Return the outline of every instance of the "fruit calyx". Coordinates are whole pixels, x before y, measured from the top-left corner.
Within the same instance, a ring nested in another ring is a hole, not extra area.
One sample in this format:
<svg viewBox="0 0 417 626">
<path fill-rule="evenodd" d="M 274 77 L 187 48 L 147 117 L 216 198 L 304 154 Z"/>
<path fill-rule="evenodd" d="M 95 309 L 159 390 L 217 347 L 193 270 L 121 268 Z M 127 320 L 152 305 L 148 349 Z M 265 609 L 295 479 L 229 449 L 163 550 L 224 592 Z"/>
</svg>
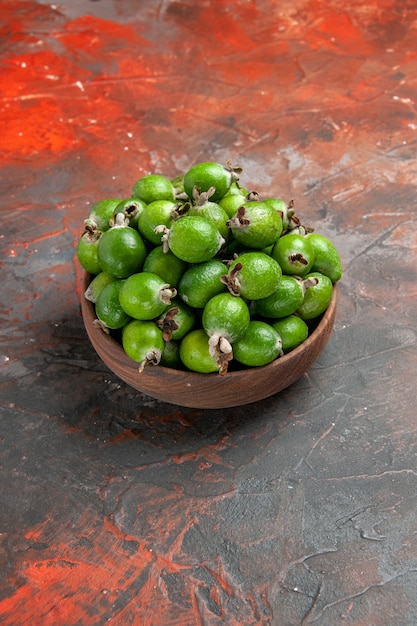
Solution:
<svg viewBox="0 0 417 626">
<path fill-rule="evenodd" d="M 174 319 L 176 315 L 179 311 L 178 307 L 173 307 L 162 317 L 157 321 L 157 325 L 162 331 L 163 335 L 163 339 L 167 342 L 172 339 L 172 335 L 179 327 L 178 323 Z"/>
<path fill-rule="evenodd" d="M 196 207 L 201 207 L 208 203 L 213 195 L 216 191 L 216 188 L 213 186 L 206 191 L 205 192 L 195 186 L 192 193 L 194 202 Z"/>
<path fill-rule="evenodd" d="M 242 268 L 242 263 L 238 262 L 228 273 L 220 276 L 220 281 L 227 286 L 230 293 L 235 296 L 240 296 L 241 284 L 239 278 L 239 274 Z"/>
<path fill-rule="evenodd" d="M 139 363 L 139 367 L 138 369 L 139 373 L 142 373 L 147 366 L 150 365 L 158 365 L 161 359 L 161 353 L 159 350 L 153 349 L 147 352 L 144 359 Z"/>
<path fill-rule="evenodd" d="M 230 228 L 242 228 L 246 227 L 250 224 L 250 220 L 246 216 L 246 210 L 244 206 L 240 206 L 235 215 L 231 219 L 226 222 L 226 225 Z"/>
<path fill-rule="evenodd" d="M 214 333 L 209 338 L 209 353 L 212 357 L 216 359 L 216 365 L 219 369 L 219 375 L 225 375 L 228 370 L 228 366 L 229 362 L 233 359 L 233 350 L 231 345 L 229 341 L 224 337 L 218 334 Z"/>
<path fill-rule="evenodd" d="M 98 240 L 102 234 L 102 231 L 98 230 L 96 226 L 93 225 L 93 221 L 92 219 L 91 223 L 87 223 L 87 219 L 85 223 L 84 234 L 87 235 L 87 239 L 92 243 Z"/>
<path fill-rule="evenodd" d="M 241 172 L 242 174 L 243 168 L 239 166 L 233 166 L 232 161 L 228 160 L 227 159 L 225 169 L 231 173 L 232 178 L 232 182 L 235 182 L 239 187 L 238 183 Z"/>
<path fill-rule="evenodd" d="M 111 218 L 110 223 L 110 227 L 113 228 L 121 228 L 128 227 L 131 219 L 122 212 L 119 212 Z"/>
</svg>

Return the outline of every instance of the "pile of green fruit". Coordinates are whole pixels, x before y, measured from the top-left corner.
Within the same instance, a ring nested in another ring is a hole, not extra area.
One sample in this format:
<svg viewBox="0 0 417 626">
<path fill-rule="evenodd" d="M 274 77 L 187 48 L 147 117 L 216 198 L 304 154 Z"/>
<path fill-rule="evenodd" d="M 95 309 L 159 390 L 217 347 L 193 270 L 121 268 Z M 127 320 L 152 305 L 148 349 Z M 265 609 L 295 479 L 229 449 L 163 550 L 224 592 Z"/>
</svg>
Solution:
<svg viewBox="0 0 417 626">
<path fill-rule="evenodd" d="M 130 198 L 105 199 L 92 206 L 77 245 L 78 260 L 91 279 L 84 296 L 95 304 L 96 326 L 120 342 L 126 354 L 139 364 L 140 371 L 150 363 L 202 373 L 219 372 L 224 375 L 230 368 L 242 368 L 266 365 L 302 343 L 330 304 L 334 285 L 342 276 L 341 260 L 336 248 L 328 239 L 302 224 L 295 214 L 293 203 L 274 198 L 263 198 L 255 191 L 247 191 L 239 182 L 241 169 L 205 161 L 194 166 L 183 175 L 172 180 L 156 173 L 144 176 L 135 183 Z"/>
</svg>

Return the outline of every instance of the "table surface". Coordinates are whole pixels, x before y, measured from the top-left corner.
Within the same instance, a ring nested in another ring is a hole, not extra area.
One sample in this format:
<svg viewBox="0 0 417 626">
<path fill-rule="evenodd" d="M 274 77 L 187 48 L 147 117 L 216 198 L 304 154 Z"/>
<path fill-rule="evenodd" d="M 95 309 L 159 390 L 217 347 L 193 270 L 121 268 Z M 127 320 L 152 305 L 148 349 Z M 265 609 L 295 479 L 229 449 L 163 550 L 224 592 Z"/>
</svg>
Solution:
<svg viewBox="0 0 417 626">
<path fill-rule="evenodd" d="M 291 0 L 180 1 L 160 0 L 44 1 L 3 2 L 0 9 L 1 326 L 0 449 L 1 624 L 8 626 L 47 625 L 187 626 L 229 624 L 289 626 L 410 626 L 417 623 L 416 267 L 417 10 L 414 3 L 401 0 Z M 337 245 L 344 263 L 335 328 L 325 349 L 305 376 L 281 393 L 251 405 L 219 410 L 188 409 L 160 402 L 131 389 L 106 368 L 89 344 L 80 314 L 81 271 L 73 253 L 91 204 L 106 197 L 128 197 L 135 180 L 151 171 L 174 177 L 198 161 L 228 161 L 242 165 L 245 184 L 296 203 L 297 213 Z"/>
</svg>

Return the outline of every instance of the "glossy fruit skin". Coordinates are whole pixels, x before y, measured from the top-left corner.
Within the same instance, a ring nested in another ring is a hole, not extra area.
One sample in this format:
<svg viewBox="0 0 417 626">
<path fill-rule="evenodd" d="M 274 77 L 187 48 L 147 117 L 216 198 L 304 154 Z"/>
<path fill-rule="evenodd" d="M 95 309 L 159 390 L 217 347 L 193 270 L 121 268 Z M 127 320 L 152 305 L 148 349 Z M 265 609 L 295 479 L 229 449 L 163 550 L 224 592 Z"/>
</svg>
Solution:
<svg viewBox="0 0 417 626">
<path fill-rule="evenodd" d="M 180 357 L 184 366 L 191 371 L 205 374 L 218 372 L 219 368 L 216 362 L 216 358 L 211 355 L 209 351 L 208 337 L 202 328 L 194 329 L 184 337 L 180 344 Z"/>
<path fill-rule="evenodd" d="M 275 320 L 271 324 L 281 337 L 283 353 L 286 353 L 292 350 L 302 343 L 307 339 L 309 332 L 306 322 L 296 315 L 291 314 L 283 318 Z"/>
<path fill-rule="evenodd" d="M 333 283 L 337 282 L 341 279 L 343 271 L 340 256 L 334 244 L 327 238 L 317 233 L 310 233 L 305 236 L 313 248 L 315 253 L 315 260 L 311 269 L 311 271 L 316 271 L 328 276 Z"/>
<path fill-rule="evenodd" d="M 285 317 L 294 313 L 302 304 L 304 297 L 304 290 L 301 281 L 293 276 L 286 275 L 282 275 L 281 279 L 275 291 L 267 297 L 260 299 L 256 301 L 256 311 L 260 316 L 274 319 Z"/>
<path fill-rule="evenodd" d="M 174 201 L 175 197 L 175 189 L 171 181 L 164 176 L 157 174 L 150 174 L 142 177 L 134 184 L 131 197 L 138 198 L 147 205 L 156 200 L 163 200 Z"/>
<path fill-rule="evenodd" d="M 215 192 L 210 199 L 214 202 L 217 202 L 226 194 L 230 187 L 233 179 L 232 172 L 220 164 L 215 162 L 205 162 L 197 164 L 188 170 L 184 177 L 184 189 L 189 198 L 193 198 L 193 191 L 194 187 L 201 191 L 205 192 L 214 186 Z"/>
<path fill-rule="evenodd" d="M 239 295 L 248 300 L 257 300 L 261 298 L 265 298 L 273 293 L 278 287 L 282 276 L 282 272 L 278 263 L 271 257 L 260 251 L 252 251 L 241 254 L 230 264 L 226 280 L 231 293 L 235 295 Z"/>
<path fill-rule="evenodd" d="M 93 277 L 86 290 L 83 296 L 88 300 L 94 303 L 96 302 L 102 290 L 111 282 L 115 281 L 116 279 L 105 272 L 101 272 Z"/>
<path fill-rule="evenodd" d="M 269 324 L 265 322 L 257 320 L 252 320 L 249 324 L 248 328 L 244 336 L 233 344 L 233 354 L 235 359 L 242 364 L 251 367 L 256 367 L 265 365 L 276 359 L 281 354 L 281 340 L 277 331 Z"/>
<path fill-rule="evenodd" d="M 175 215 L 176 203 L 168 200 L 156 200 L 145 206 L 138 219 L 138 230 L 142 237 L 153 245 L 161 245 L 162 237 L 162 233 L 154 231 L 156 227 L 162 225 L 169 227 L 172 223 Z"/>
<path fill-rule="evenodd" d="M 177 287 L 179 282 L 189 265 L 174 255 L 170 250 L 164 251 L 162 246 L 158 246 L 153 248 L 152 248 L 145 259 L 142 270 L 156 274 L 172 287 Z"/>
<path fill-rule="evenodd" d="M 281 217 L 275 209 L 265 202 L 259 201 L 248 201 L 242 205 L 228 223 L 236 240 L 245 246 L 251 248 L 262 249 L 274 244 L 277 242 L 282 232 L 282 221 Z"/>
<path fill-rule="evenodd" d="M 314 249 L 306 237 L 302 235 L 289 233 L 281 236 L 274 246 L 271 252 L 271 256 L 279 263 L 284 274 L 304 276 L 311 270 L 315 259 Z"/>
<path fill-rule="evenodd" d="M 220 280 L 220 277 L 226 274 L 228 270 L 225 264 L 218 259 L 212 259 L 207 262 L 191 266 L 185 271 L 180 280 L 178 286 L 178 295 L 190 306 L 198 309 L 203 308 L 211 298 L 220 293 L 226 292 L 227 288 Z"/>
<path fill-rule="evenodd" d="M 161 331 L 153 321 L 132 320 L 123 328 L 122 335 L 122 346 L 127 355 L 133 360 L 141 364 L 140 370 L 149 363 L 158 364 L 165 346 Z"/>
<path fill-rule="evenodd" d="M 189 263 L 201 263 L 209 260 L 215 256 L 223 244 L 224 240 L 213 223 L 203 217 L 199 216 L 186 215 L 173 222 L 168 234 L 168 242 L 169 248 L 178 258 Z"/>
<path fill-rule="evenodd" d="M 79 263 L 87 272 L 93 275 L 99 274 L 101 271 L 101 267 L 98 255 L 98 249 L 99 243 L 102 233 L 101 231 L 88 230 L 83 233 L 79 239 L 77 245 L 76 252 Z"/>
<path fill-rule="evenodd" d="M 104 232 L 110 228 L 110 223 L 115 213 L 117 207 L 124 198 L 112 198 L 102 200 L 94 204 L 90 209 L 88 217 L 84 222 L 85 225 L 91 227 L 92 229 Z"/>
<path fill-rule="evenodd" d="M 291 217 L 294 212 L 292 208 L 292 203 L 288 204 L 283 200 L 276 198 L 268 198 L 263 201 L 268 204 L 274 208 L 280 215 L 282 220 L 283 228 L 283 233 L 287 230 L 290 224 Z"/>
<path fill-rule="evenodd" d="M 147 272 L 141 272 L 130 275 L 124 282 L 120 291 L 119 297 L 121 305 L 125 312 L 133 318 L 141 320 L 152 320 L 162 314 L 169 303 L 169 293 L 166 293 L 169 287 L 158 275 Z M 166 294 L 168 297 L 168 303 L 165 298 Z"/>
<path fill-rule="evenodd" d="M 234 296 L 229 293 L 223 293 L 217 295 L 210 299 L 203 309 L 202 320 L 202 326 L 208 336 L 218 335 L 225 338 L 232 344 L 244 335 L 248 327 L 250 320 L 250 314 L 248 306 L 242 298 Z"/>
<path fill-rule="evenodd" d="M 236 213 L 239 208 L 244 205 L 247 200 L 245 196 L 241 193 L 228 193 L 219 201 L 219 205 L 223 209 L 228 216 L 229 219 L 233 217 Z"/>
<path fill-rule="evenodd" d="M 230 231 L 227 224 L 229 217 L 219 204 L 209 201 L 199 206 L 195 205 L 190 208 L 187 215 L 199 215 L 211 221 L 225 240 L 226 241 L 230 235 Z"/>
<path fill-rule="evenodd" d="M 324 313 L 330 303 L 333 292 L 333 285 L 331 280 L 326 276 L 318 272 L 311 272 L 304 277 L 307 279 L 312 278 L 317 280 L 317 284 L 308 288 L 306 291 L 302 305 L 298 308 L 297 313 L 303 320 L 308 320 L 313 319 Z"/>
<path fill-rule="evenodd" d="M 98 249 L 98 258 L 101 270 L 117 278 L 125 278 L 136 272 L 140 271 L 147 254 L 145 245 L 139 233 L 133 228 L 127 226 L 125 227 L 113 227 L 107 231 L 100 237 Z"/>
<path fill-rule="evenodd" d="M 114 280 L 104 287 L 99 295 L 95 305 L 96 314 L 98 319 L 106 328 L 114 330 L 124 327 L 131 319 L 131 318 L 123 309 L 120 304 L 119 295 L 123 284 L 123 280 Z"/>
</svg>

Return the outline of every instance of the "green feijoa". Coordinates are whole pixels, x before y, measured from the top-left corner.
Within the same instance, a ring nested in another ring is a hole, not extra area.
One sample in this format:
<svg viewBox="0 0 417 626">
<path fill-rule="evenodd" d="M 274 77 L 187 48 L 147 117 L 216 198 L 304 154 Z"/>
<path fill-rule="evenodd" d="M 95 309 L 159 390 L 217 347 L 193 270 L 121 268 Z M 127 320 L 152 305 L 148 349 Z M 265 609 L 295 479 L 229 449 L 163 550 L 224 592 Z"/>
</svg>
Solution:
<svg viewBox="0 0 417 626">
<path fill-rule="evenodd" d="M 106 199 L 99 201 L 92 206 L 89 212 L 88 217 L 84 222 L 86 227 L 87 226 L 94 230 L 98 230 L 103 232 L 109 229 L 111 224 L 110 223 L 115 213 L 117 205 L 124 199 L 120 198 L 112 198 L 110 199 Z"/>
<path fill-rule="evenodd" d="M 171 288 L 162 278 L 155 274 L 148 272 L 140 272 L 129 276 L 124 282 L 119 295 L 121 305 L 125 312 L 133 318 L 141 320 L 152 320 L 161 315 L 166 308 L 171 303 L 171 299 L 176 296 L 176 292 L 175 288 Z"/>
<path fill-rule="evenodd" d="M 165 342 L 163 351 L 161 356 L 160 365 L 174 369 L 182 369 L 182 362 L 180 356 L 180 341 L 171 340 L 166 342 Z"/>
<path fill-rule="evenodd" d="M 294 204 L 292 200 L 287 204 L 284 200 L 276 198 L 268 198 L 263 201 L 268 204 L 274 208 L 281 216 L 283 225 L 283 233 L 287 231 L 291 223 L 291 220 L 294 215 Z"/>
<path fill-rule="evenodd" d="M 228 363 L 233 359 L 233 353 L 232 344 L 244 335 L 248 327 L 250 320 L 250 313 L 247 303 L 240 297 L 227 292 L 216 295 L 208 301 L 203 310 L 202 317 L 202 326 L 209 338 L 209 346 L 210 354 L 215 358 L 221 374 L 227 373 Z"/>
<path fill-rule="evenodd" d="M 78 240 L 76 251 L 77 257 L 80 264 L 87 272 L 93 275 L 99 274 L 101 271 L 101 267 L 98 255 L 98 249 L 99 243 L 102 233 L 101 231 L 95 230 L 87 226 L 85 231 Z"/>
<path fill-rule="evenodd" d="M 193 329 L 195 322 L 195 312 L 179 298 L 174 298 L 170 304 L 159 318 L 156 323 L 163 333 L 163 337 L 165 341 L 176 340 L 180 340 L 189 332 Z"/>
<path fill-rule="evenodd" d="M 160 245 L 150 250 L 150 251 L 145 259 L 142 270 L 148 272 L 154 273 L 161 277 L 162 279 L 172 287 L 177 287 L 180 280 L 184 273 L 188 269 L 188 264 L 177 257 L 169 250 L 164 252 L 162 245 Z"/>
<path fill-rule="evenodd" d="M 238 181 L 234 180 L 231 184 L 229 188 L 224 197 L 232 195 L 238 195 L 242 196 L 242 195 L 246 197 L 248 194 L 248 190 L 240 185 Z"/>
<path fill-rule="evenodd" d="M 227 167 L 215 162 L 203 162 L 195 165 L 188 170 L 184 177 L 184 189 L 190 200 L 193 196 L 193 192 L 194 188 L 200 191 L 207 191 L 212 187 L 216 188 L 212 196 L 212 201 L 216 202 L 222 198 L 228 191 L 233 181 L 238 180 L 240 168 L 234 168 L 228 165 Z"/>
<path fill-rule="evenodd" d="M 223 210 L 219 204 L 209 200 L 214 190 L 214 186 L 206 192 L 193 192 L 194 204 L 190 206 L 187 212 L 187 215 L 199 215 L 204 217 L 213 223 L 223 238 L 226 240 L 230 237 L 230 231 L 227 225 L 227 222 L 229 218 L 228 214 Z"/>
<path fill-rule="evenodd" d="M 122 345 L 125 352 L 129 358 L 139 363 L 139 371 L 141 372 L 146 366 L 159 364 L 165 345 L 161 331 L 153 321 L 132 320 L 122 329 Z"/>
<path fill-rule="evenodd" d="M 115 225 L 103 233 L 99 240 L 98 249 L 98 259 L 101 270 L 117 278 L 125 278 L 141 270 L 147 252 L 146 247 L 142 239 L 137 230 L 128 226 L 123 214 L 119 213 L 116 217 Z"/>
<path fill-rule="evenodd" d="M 227 193 L 218 203 L 228 216 L 228 218 L 232 218 L 238 210 L 247 200 L 246 196 L 242 193 Z"/>
<path fill-rule="evenodd" d="M 271 206 L 267 203 L 263 201 L 252 200 L 244 203 L 237 211 L 233 217 L 228 220 L 228 225 L 231 230 L 234 237 L 242 244 L 250 248 L 262 249 L 276 243 L 282 232 L 282 219 L 280 214 Z"/>
<path fill-rule="evenodd" d="M 143 201 L 146 205 L 157 200 L 163 200 L 174 201 L 175 197 L 175 189 L 171 181 L 167 177 L 157 174 L 150 174 L 142 177 L 134 184 L 132 192 L 132 197 L 138 198 Z"/>
<path fill-rule="evenodd" d="M 212 259 L 207 262 L 191 266 L 185 271 L 180 280 L 178 286 L 178 294 L 183 301 L 193 308 L 202 309 L 212 297 L 227 290 L 226 286 L 221 282 L 220 277 L 228 272 L 228 268 L 218 259 Z"/>
<path fill-rule="evenodd" d="M 231 294 L 242 297 L 248 300 L 257 300 L 261 298 L 265 298 L 274 292 L 278 286 L 282 276 L 281 268 L 275 259 L 261 251 L 252 251 L 241 254 L 229 265 L 228 274 L 221 277 L 221 281 L 225 283 Z"/>
<path fill-rule="evenodd" d="M 84 293 L 84 297 L 91 302 L 95 303 L 103 288 L 107 286 L 111 282 L 117 279 L 110 275 L 105 272 L 101 272 L 92 279 Z"/>
<path fill-rule="evenodd" d="M 138 229 L 142 237 L 154 245 L 161 245 L 162 238 L 163 234 L 161 230 L 155 231 L 156 227 L 161 226 L 169 227 L 172 223 L 176 214 L 176 203 L 168 200 L 156 200 L 145 206 L 138 219 Z"/>
<path fill-rule="evenodd" d="M 308 287 L 304 296 L 303 302 L 296 312 L 302 319 L 307 320 L 313 319 L 325 312 L 329 305 L 332 297 L 333 289 L 332 281 L 326 276 L 318 272 L 311 272 L 305 276 L 305 279 L 310 281 L 311 286 Z"/>
<path fill-rule="evenodd" d="M 173 222 L 170 229 L 165 229 L 163 241 L 165 248 L 168 246 L 175 256 L 189 263 L 201 263 L 207 261 L 215 256 L 225 241 L 213 223 L 201 216 L 186 215 Z"/>
<path fill-rule="evenodd" d="M 312 268 L 315 258 L 314 250 L 308 239 L 304 236 L 299 234 L 289 233 L 280 237 L 272 250 L 271 255 L 279 264 L 284 274 L 294 275 L 298 275 L 302 276 L 308 273 Z"/>
<path fill-rule="evenodd" d="M 128 225 L 134 228 L 138 228 L 138 223 L 139 217 L 141 213 L 145 207 L 145 203 L 137 198 L 130 198 L 121 201 L 117 206 L 114 212 L 115 216 L 116 214 L 121 213 L 129 220 Z"/>
<path fill-rule="evenodd" d="M 119 329 L 125 326 L 131 319 L 131 318 L 123 309 L 120 304 L 119 296 L 123 283 L 123 281 L 119 279 L 111 282 L 104 287 L 100 293 L 95 304 L 95 311 L 97 316 L 96 325 L 107 331 L 108 329 L 113 330 Z"/>
<path fill-rule="evenodd" d="M 310 233 L 305 236 L 313 248 L 315 253 L 315 259 L 312 267 L 312 271 L 316 271 L 328 276 L 333 283 L 339 281 L 342 276 L 342 263 L 338 251 L 332 242 L 324 236 L 317 233 Z"/>
<path fill-rule="evenodd" d="M 249 309 L 246 303 L 242 298 L 234 296 L 227 292 L 216 295 L 208 301 L 203 310 L 202 319 L 202 325 L 205 331 L 209 336 L 218 335 L 224 337 L 231 343 L 239 339 L 246 332 L 250 319 Z"/>
<path fill-rule="evenodd" d="M 212 355 L 209 348 L 209 339 L 203 329 L 197 328 L 189 333 L 181 340 L 180 347 L 180 357 L 184 366 L 191 371 L 204 374 L 213 373 L 219 371 L 219 367 L 217 364 L 217 357 Z"/>
<path fill-rule="evenodd" d="M 282 275 L 281 279 L 277 287 L 273 293 L 266 297 L 256 301 L 256 310 L 258 315 L 269 318 L 278 318 L 285 317 L 295 312 L 301 305 L 303 301 L 305 290 L 302 279 L 289 275 Z"/>
<path fill-rule="evenodd" d="M 286 353 L 292 350 L 302 343 L 307 339 L 309 332 L 306 322 L 298 316 L 292 314 L 282 318 L 272 321 L 271 324 L 281 337 L 283 353 Z"/>
<path fill-rule="evenodd" d="M 251 320 L 244 336 L 233 344 L 233 357 L 241 364 L 250 367 L 256 367 L 266 365 L 276 359 L 282 353 L 282 344 L 280 336 L 276 330 L 269 324 L 263 321 L 255 320 Z"/>
</svg>

